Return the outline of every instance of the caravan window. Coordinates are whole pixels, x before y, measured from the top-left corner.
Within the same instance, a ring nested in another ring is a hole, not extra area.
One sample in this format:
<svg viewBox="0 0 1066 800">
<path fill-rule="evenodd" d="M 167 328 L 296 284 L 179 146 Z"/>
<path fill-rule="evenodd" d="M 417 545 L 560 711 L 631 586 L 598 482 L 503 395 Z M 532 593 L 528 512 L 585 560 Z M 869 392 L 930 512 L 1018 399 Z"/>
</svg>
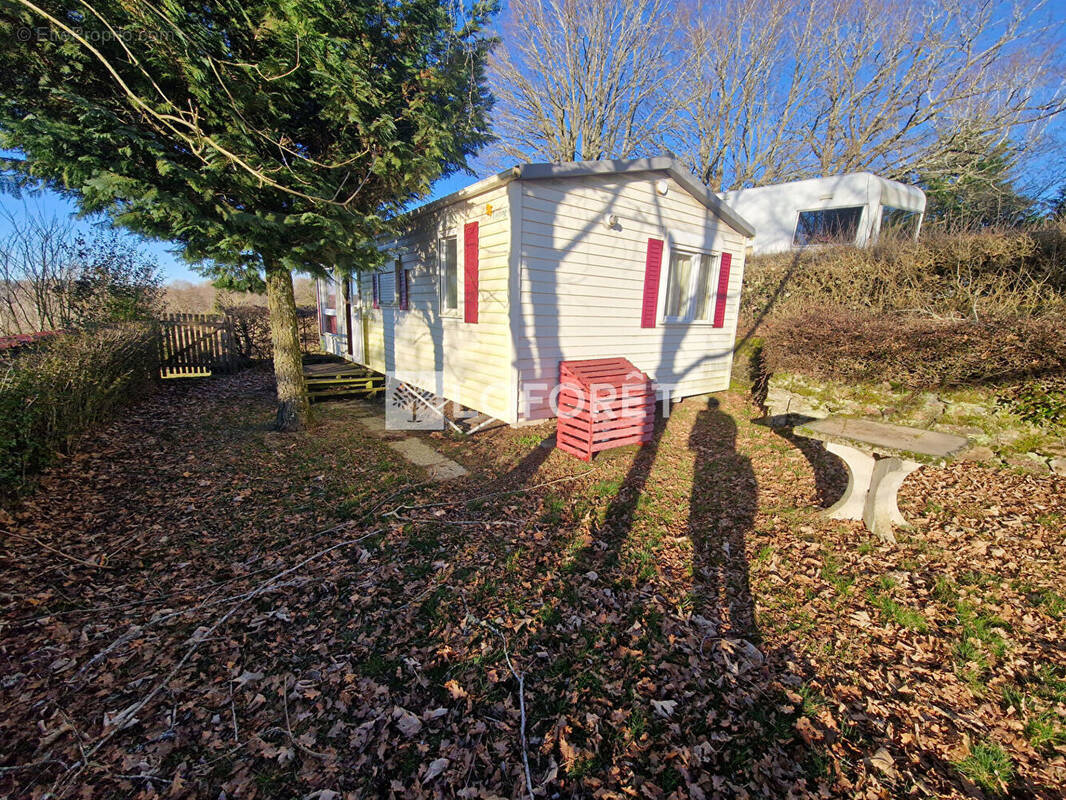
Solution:
<svg viewBox="0 0 1066 800">
<path fill-rule="evenodd" d="M 855 242 L 863 210 L 863 206 L 814 210 L 800 212 L 793 244 L 799 246 L 822 244 L 849 244 Z"/>
<path fill-rule="evenodd" d="M 337 282 L 332 278 L 325 278 L 320 284 L 321 331 L 325 333 L 337 333 L 338 329 L 337 322 Z"/>
<path fill-rule="evenodd" d="M 920 216 L 918 212 L 886 206 L 882 208 L 880 234 L 885 237 L 905 239 L 913 239 L 916 233 Z"/>
<path fill-rule="evenodd" d="M 713 308 L 714 276 L 718 259 L 715 255 L 674 249 L 671 253 L 668 279 L 665 316 L 669 319 L 688 321 L 708 321 Z"/>
<path fill-rule="evenodd" d="M 439 239 L 438 249 L 440 293 L 441 312 L 458 311 L 458 286 L 457 241 L 455 235 Z"/>
</svg>

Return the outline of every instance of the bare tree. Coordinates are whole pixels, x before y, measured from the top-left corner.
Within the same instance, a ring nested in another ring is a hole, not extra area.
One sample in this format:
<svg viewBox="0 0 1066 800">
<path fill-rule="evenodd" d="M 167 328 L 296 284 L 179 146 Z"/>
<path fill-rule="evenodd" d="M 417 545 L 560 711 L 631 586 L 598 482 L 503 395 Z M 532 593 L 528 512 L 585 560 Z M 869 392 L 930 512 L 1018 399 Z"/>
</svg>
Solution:
<svg viewBox="0 0 1066 800">
<path fill-rule="evenodd" d="M 491 67 L 491 87 L 497 99 L 494 133 L 499 137 L 497 152 L 512 158 L 566 161 L 629 157 L 654 150 L 671 124 L 680 60 L 674 24 L 678 13 L 668 0 L 513 0 L 502 46 L 495 51 Z"/>
<path fill-rule="evenodd" d="M 878 0 L 817 0 L 803 5 L 791 0 L 726 0 L 702 11 L 690 37 L 686 113 L 676 141 L 693 170 L 716 189 L 867 169 L 899 177 L 942 155 L 939 149 L 960 125 L 973 135 L 1030 141 L 1040 136 L 1043 122 L 1066 108 L 1056 28 L 1044 22 L 1044 4 L 1017 6 L 998 1 L 926 0 L 901 4 Z"/>
<path fill-rule="evenodd" d="M 52 329 L 62 327 L 61 298 L 69 294 L 77 273 L 77 235 L 71 221 L 31 214 L 20 216 L 7 213 L 5 221 L 9 230 L 0 242 L 0 333 L 7 335 Z"/>
<path fill-rule="evenodd" d="M 159 271 L 155 261 L 134 242 L 111 231 L 85 233 L 79 230 L 72 220 L 42 214 L 29 209 L 21 215 L 4 210 L 7 233 L 0 241 L 0 334 L 14 334 L 141 318 L 155 313 L 161 295 Z"/>
<path fill-rule="evenodd" d="M 731 0 L 701 14 L 689 33 L 686 69 L 680 73 L 687 78 L 675 145 L 684 152 L 690 167 L 703 182 L 714 187 L 772 182 L 802 169 L 796 130 L 814 95 L 816 69 L 815 54 L 821 19 L 814 6 L 771 0 Z"/>
</svg>

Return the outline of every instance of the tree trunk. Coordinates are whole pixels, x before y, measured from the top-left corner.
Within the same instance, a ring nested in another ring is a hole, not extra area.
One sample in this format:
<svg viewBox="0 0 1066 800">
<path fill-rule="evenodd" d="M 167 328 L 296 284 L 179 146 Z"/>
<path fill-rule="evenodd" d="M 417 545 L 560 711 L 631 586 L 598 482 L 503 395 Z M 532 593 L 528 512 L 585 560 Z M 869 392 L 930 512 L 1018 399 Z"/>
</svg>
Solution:
<svg viewBox="0 0 1066 800">
<path fill-rule="evenodd" d="M 274 368 L 277 388 L 278 407 L 275 428 L 280 431 L 297 431 L 306 424 L 309 411 L 309 403 L 303 371 L 292 276 L 290 270 L 268 262 L 266 270 L 266 283 Z"/>
</svg>

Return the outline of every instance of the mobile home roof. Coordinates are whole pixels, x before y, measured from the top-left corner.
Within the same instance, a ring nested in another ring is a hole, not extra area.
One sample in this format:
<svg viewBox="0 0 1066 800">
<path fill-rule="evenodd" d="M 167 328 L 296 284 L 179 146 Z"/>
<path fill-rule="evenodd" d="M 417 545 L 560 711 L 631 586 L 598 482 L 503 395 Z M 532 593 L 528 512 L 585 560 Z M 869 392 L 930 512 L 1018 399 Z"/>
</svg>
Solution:
<svg viewBox="0 0 1066 800">
<path fill-rule="evenodd" d="M 421 215 L 484 192 L 497 186 L 516 180 L 541 180 L 559 178 L 608 175 L 647 172 L 665 172 L 698 201 L 722 219 L 734 229 L 748 237 L 756 235 L 754 228 L 716 195 L 700 183 L 672 157 L 659 156 L 650 158 L 625 160 L 611 160 L 553 163 L 530 163 L 517 165 L 432 202 L 412 210 L 410 215 Z"/>
</svg>

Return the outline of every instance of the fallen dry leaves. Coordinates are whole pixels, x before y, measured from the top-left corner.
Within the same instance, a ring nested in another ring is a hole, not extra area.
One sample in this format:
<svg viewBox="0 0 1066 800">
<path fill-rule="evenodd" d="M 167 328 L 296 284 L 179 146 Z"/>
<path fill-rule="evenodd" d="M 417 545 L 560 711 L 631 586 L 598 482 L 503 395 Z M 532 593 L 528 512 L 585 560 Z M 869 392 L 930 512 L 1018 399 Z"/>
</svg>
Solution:
<svg viewBox="0 0 1066 800">
<path fill-rule="evenodd" d="M 842 473 L 822 450 L 755 424 L 743 399 L 729 394 L 681 403 L 649 447 L 605 453 L 589 467 L 538 443 L 552 428 L 489 431 L 466 442 L 438 434 L 429 441 L 474 470 L 464 481 L 435 487 L 376 439 L 364 437 L 349 404 L 324 405 L 322 426 L 298 437 L 271 434 L 268 376 L 252 372 L 196 384 L 173 385 L 88 441 L 4 521 L 0 698 L 0 791 L 12 797 L 520 797 L 527 793 L 523 754 L 537 796 L 622 798 L 978 796 L 1061 797 L 1066 771 L 1062 731 L 1066 670 L 1062 576 L 1066 531 L 1066 481 L 968 465 L 919 471 L 905 483 L 900 503 L 916 528 L 893 549 L 869 540 L 860 526 L 820 519 L 814 507 L 839 492 Z M 977 770 L 991 747 L 1008 754 L 1009 772 Z"/>
</svg>

